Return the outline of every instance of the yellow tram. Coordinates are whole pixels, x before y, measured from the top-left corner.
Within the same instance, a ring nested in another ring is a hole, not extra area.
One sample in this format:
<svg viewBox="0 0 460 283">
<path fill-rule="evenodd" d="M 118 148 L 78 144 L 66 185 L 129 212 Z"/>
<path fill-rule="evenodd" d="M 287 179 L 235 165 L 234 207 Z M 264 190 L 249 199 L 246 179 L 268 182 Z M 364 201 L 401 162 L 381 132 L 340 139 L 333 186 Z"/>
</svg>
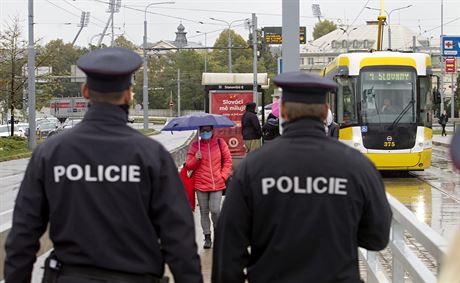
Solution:
<svg viewBox="0 0 460 283">
<path fill-rule="evenodd" d="M 348 53 L 340 55 L 322 71 L 322 75 L 336 81 L 338 85 L 337 93 L 330 93 L 329 100 L 335 121 L 340 125 L 339 139 L 343 142 L 365 154 L 375 165 L 380 170 L 422 170 L 430 167 L 432 150 L 432 105 L 433 101 L 431 72 L 431 59 L 428 54 L 387 51 Z"/>
</svg>

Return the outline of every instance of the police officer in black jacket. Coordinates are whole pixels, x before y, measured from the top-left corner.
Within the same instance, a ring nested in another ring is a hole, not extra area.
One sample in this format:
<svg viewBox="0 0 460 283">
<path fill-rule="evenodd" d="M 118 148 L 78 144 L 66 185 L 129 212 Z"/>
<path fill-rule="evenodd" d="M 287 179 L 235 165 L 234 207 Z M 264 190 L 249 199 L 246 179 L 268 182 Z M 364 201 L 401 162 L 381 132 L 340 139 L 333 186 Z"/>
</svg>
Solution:
<svg viewBox="0 0 460 283">
<path fill-rule="evenodd" d="M 371 162 L 359 152 L 325 135 L 323 121 L 327 113 L 326 92 L 335 88 L 336 84 L 331 80 L 299 72 L 279 74 L 273 81 L 283 89 L 281 114 L 285 122 L 283 135 L 247 157 L 238 167 L 229 188 L 218 224 L 213 257 L 212 283 L 243 283 L 246 277 L 250 283 L 349 282 L 360 282 L 358 264 L 358 247 L 374 250 L 381 250 L 387 246 L 392 215 L 380 175 Z"/>
<path fill-rule="evenodd" d="M 139 55 L 124 48 L 108 48 L 91 52 L 78 60 L 77 65 L 87 74 L 87 81 L 82 88 L 83 95 L 90 100 L 90 106 L 82 122 L 73 128 L 51 138 L 37 147 L 29 163 L 16 200 L 12 228 L 6 243 L 5 283 L 29 282 L 40 239 L 49 224 L 50 237 L 54 245 L 54 254 L 44 273 L 55 273 L 50 278 L 59 282 L 159 282 L 163 276 L 165 261 L 169 266 L 177 283 L 202 282 L 199 257 L 197 253 L 193 218 L 175 165 L 169 153 L 157 142 L 141 134 L 127 125 L 128 109 L 132 97 L 131 76 L 140 66 L 142 61 Z M 45 282 L 51 281 L 48 277 Z"/>
</svg>

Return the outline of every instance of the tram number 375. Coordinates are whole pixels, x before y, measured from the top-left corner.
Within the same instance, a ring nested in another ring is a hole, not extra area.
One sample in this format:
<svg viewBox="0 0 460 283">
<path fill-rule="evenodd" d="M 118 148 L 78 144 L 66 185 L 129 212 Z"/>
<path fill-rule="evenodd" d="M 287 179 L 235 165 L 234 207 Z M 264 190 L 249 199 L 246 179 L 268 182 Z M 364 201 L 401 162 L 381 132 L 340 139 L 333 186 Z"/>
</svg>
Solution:
<svg viewBox="0 0 460 283">
<path fill-rule="evenodd" d="M 395 147 L 395 142 L 393 141 L 385 141 L 384 143 L 384 147 Z"/>
</svg>

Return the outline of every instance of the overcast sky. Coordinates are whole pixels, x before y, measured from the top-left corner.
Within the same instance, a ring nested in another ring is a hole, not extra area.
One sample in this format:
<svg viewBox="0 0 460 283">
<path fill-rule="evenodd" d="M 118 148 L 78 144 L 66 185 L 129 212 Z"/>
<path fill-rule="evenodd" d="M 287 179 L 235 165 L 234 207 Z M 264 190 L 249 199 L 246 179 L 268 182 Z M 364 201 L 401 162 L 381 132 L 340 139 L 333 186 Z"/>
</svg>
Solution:
<svg viewBox="0 0 460 283">
<path fill-rule="evenodd" d="M 152 5 L 149 9 L 152 14 L 147 14 L 148 30 L 148 42 L 155 42 L 159 40 L 174 40 L 177 27 L 181 22 L 185 26 L 189 41 L 200 42 L 204 43 L 204 35 L 197 34 L 196 31 L 209 32 L 207 36 L 207 45 L 211 46 L 221 30 L 225 29 L 227 25 L 208 19 L 212 17 L 230 22 L 251 17 L 251 13 L 257 13 L 259 27 L 270 26 L 280 26 L 282 21 L 281 14 L 282 0 L 175 0 L 175 4 Z M 88 27 L 84 28 L 75 45 L 86 46 L 91 42 L 95 44 L 98 40 L 97 35 L 101 34 L 110 14 L 106 13 L 109 0 L 35 0 L 35 38 L 41 38 L 44 43 L 54 39 L 61 38 L 66 42 L 71 42 L 78 32 L 81 12 L 88 11 L 92 14 Z M 322 12 L 323 18 L 331 20 L 338 24 L 351 25 L 359 25 L 364 24 L 366 20 L 376 20 L 378 11 L 363 8 L 367 5 L 378 9 L 380 0 L 344 0 L 326 1 L 322 0 L 310 1 L 300 0 L 300 24 L 307 27 L 307 40 L 311 39 L 311 32 L 318 19 L 312 16 L 311 4 L 319 4 Z M 413 4 L 410 8 L 391 12 L 391 24 L 401 24 L 428 37 L 439 37 L 441 30 L 441 0 L 414 0 L 410 1 L 398 0 L 385 0 L 385 9 L 389 12 L 395 9 Z M 163 2 L 168 0 L 147 1 L 137 0 L 121 0 L 121 8 L 119 13 L 115 14 L 115 36 L 122 34 L 130 40 L 137 44 L 142 44 L 144 12 L 146 5 L 156 2 Z M 28 0 L 0 0 L 0 32 L 15 16 L 19 18 L 24 37 L 27 38 L 27 22 Z M 444 35 L 460 35 L 460 0 L 444 0 Z M 246 38 L 248 32 L 240 22 L 231 26 L 238 32 Z M 110 35 L 104 39 L 104 43 L 110 43 Z"/>
</svg>

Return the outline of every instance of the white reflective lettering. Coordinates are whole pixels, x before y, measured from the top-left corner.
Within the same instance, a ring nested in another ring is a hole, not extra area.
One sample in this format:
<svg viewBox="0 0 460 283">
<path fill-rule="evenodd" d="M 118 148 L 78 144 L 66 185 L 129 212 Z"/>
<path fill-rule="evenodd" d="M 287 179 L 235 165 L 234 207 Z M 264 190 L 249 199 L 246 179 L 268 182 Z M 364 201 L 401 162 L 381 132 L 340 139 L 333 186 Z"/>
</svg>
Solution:
<svg viewBox="0 0 460 283">
<path fill-rule="evenodd" d="M 347 179 L 341 178 L 336 178 L 335 181 L 335 194 L 340 195 L 347 195 L 347 191 L 345 190 L 347 186 L 346 185 L 348 181 Z"/>
<path fill-rule="evenodd" d="M 329 183 L 328 181 L 329 188 L 328 193 L 330 194 L 334 194 L 335 184 L 334 180 L 336 179 L 332 177 L 330 178 L 329 179 Z"/>
<path fill-rule="evenodd" d="M 121 180 L 122 182 L 126 182 L 127 180 L 127 167 L 126 165 L 122 165 L 121 168 Z"/>
<path fill-rule="evenodd" d="M 120 168 L 114 165 L 110 165 L 105 169 L 105 173 L 104 175 L 106 180 L 110 182 L 117 182 L 120 178 L 121 177 L 117 174 L 113 176 L 111 174 L 112 170 L 113 171 L 117 173 L 121 172 L 120 171 Z"/>
<path fill-rule="evenodd" d="M 307 182 L 306 186 L 307 194 L 311 194 L 312 192 L 312 177 L 307 177 Z"/>
<path fill-rule="evenodd" d="M 313 182 L 313 189 L 316 193 L 320 194 L 324 193 L 328 190 L 327 183 L 327 179 L 323 177 L 317 177 Z M 319 186 L 319 182 L 323 182 L 321 183 L 326 184 L 324 186 L 320 188 Z"/>
<path fill-rule="evenodd" d="M 66 176 L 69 180 L 74 181 L 81 180 L 83 176 L 83 170 L 81 166 L 77 164 L 72 164 L 68 166 L 66 170 Z M 73 172 L 74 170 L 76 174 L 74 175 L 73 176 Z"/>
<path fill-rule="evenodd" d="M 129 182 L 140 182 L 140 166 L 134 165 L 130 165 L 129 168 Z"/>
<path fill-rule="evenodd" d="M 274 178 L 263 178 L 262 181 L 262 191 L 263 195 L 267 195 L 268 194 L 268 190 L 269 188 L 273 188 L 275 186 L 276 182 Z"/>
<path fill-rule="evenodd" d="M 301 188 L 299 182 L 299 177 L 295 176 L 297 177 L 294 177 L 294 193 L 301 194 L 306 194 L 306 188 Z"/>
<path fill-rule="evenodd" d="M 55 183 L 59 183 L 60 179 L 60 177 L 64 175 L 66 170 L 65 171 L 65 167 L 61 165 L 57 166 L 54 166 L 54 179 Z"/>
<path fill-rule="evenodd" d="M 292 179 L 286 176 L 282 176 L 284 177 L 280 177 L 277 181 L 277 189 L 282 193 L 287 193 L 292 190 L 293 186 L 293 184 Z M 286 186 L 283 186 L 283 182 L 284 184 Z"/>
<path fill-rule="evenodd" d="M 85 165 L 85 181 L 91 182 L 95 182 L 97 181 L 97 177 L 95 177 L 91 176 L 91 166 L 89 165 Z"/>
<path fill-rule="evenodd" d="M 98 172 L 98 181 L 100 182 L 104 181 L 104 175 L 103 177 L 104 171 L 104 167 L 103 165 L 99 165 L 97 166 Z"/>
</svg>

